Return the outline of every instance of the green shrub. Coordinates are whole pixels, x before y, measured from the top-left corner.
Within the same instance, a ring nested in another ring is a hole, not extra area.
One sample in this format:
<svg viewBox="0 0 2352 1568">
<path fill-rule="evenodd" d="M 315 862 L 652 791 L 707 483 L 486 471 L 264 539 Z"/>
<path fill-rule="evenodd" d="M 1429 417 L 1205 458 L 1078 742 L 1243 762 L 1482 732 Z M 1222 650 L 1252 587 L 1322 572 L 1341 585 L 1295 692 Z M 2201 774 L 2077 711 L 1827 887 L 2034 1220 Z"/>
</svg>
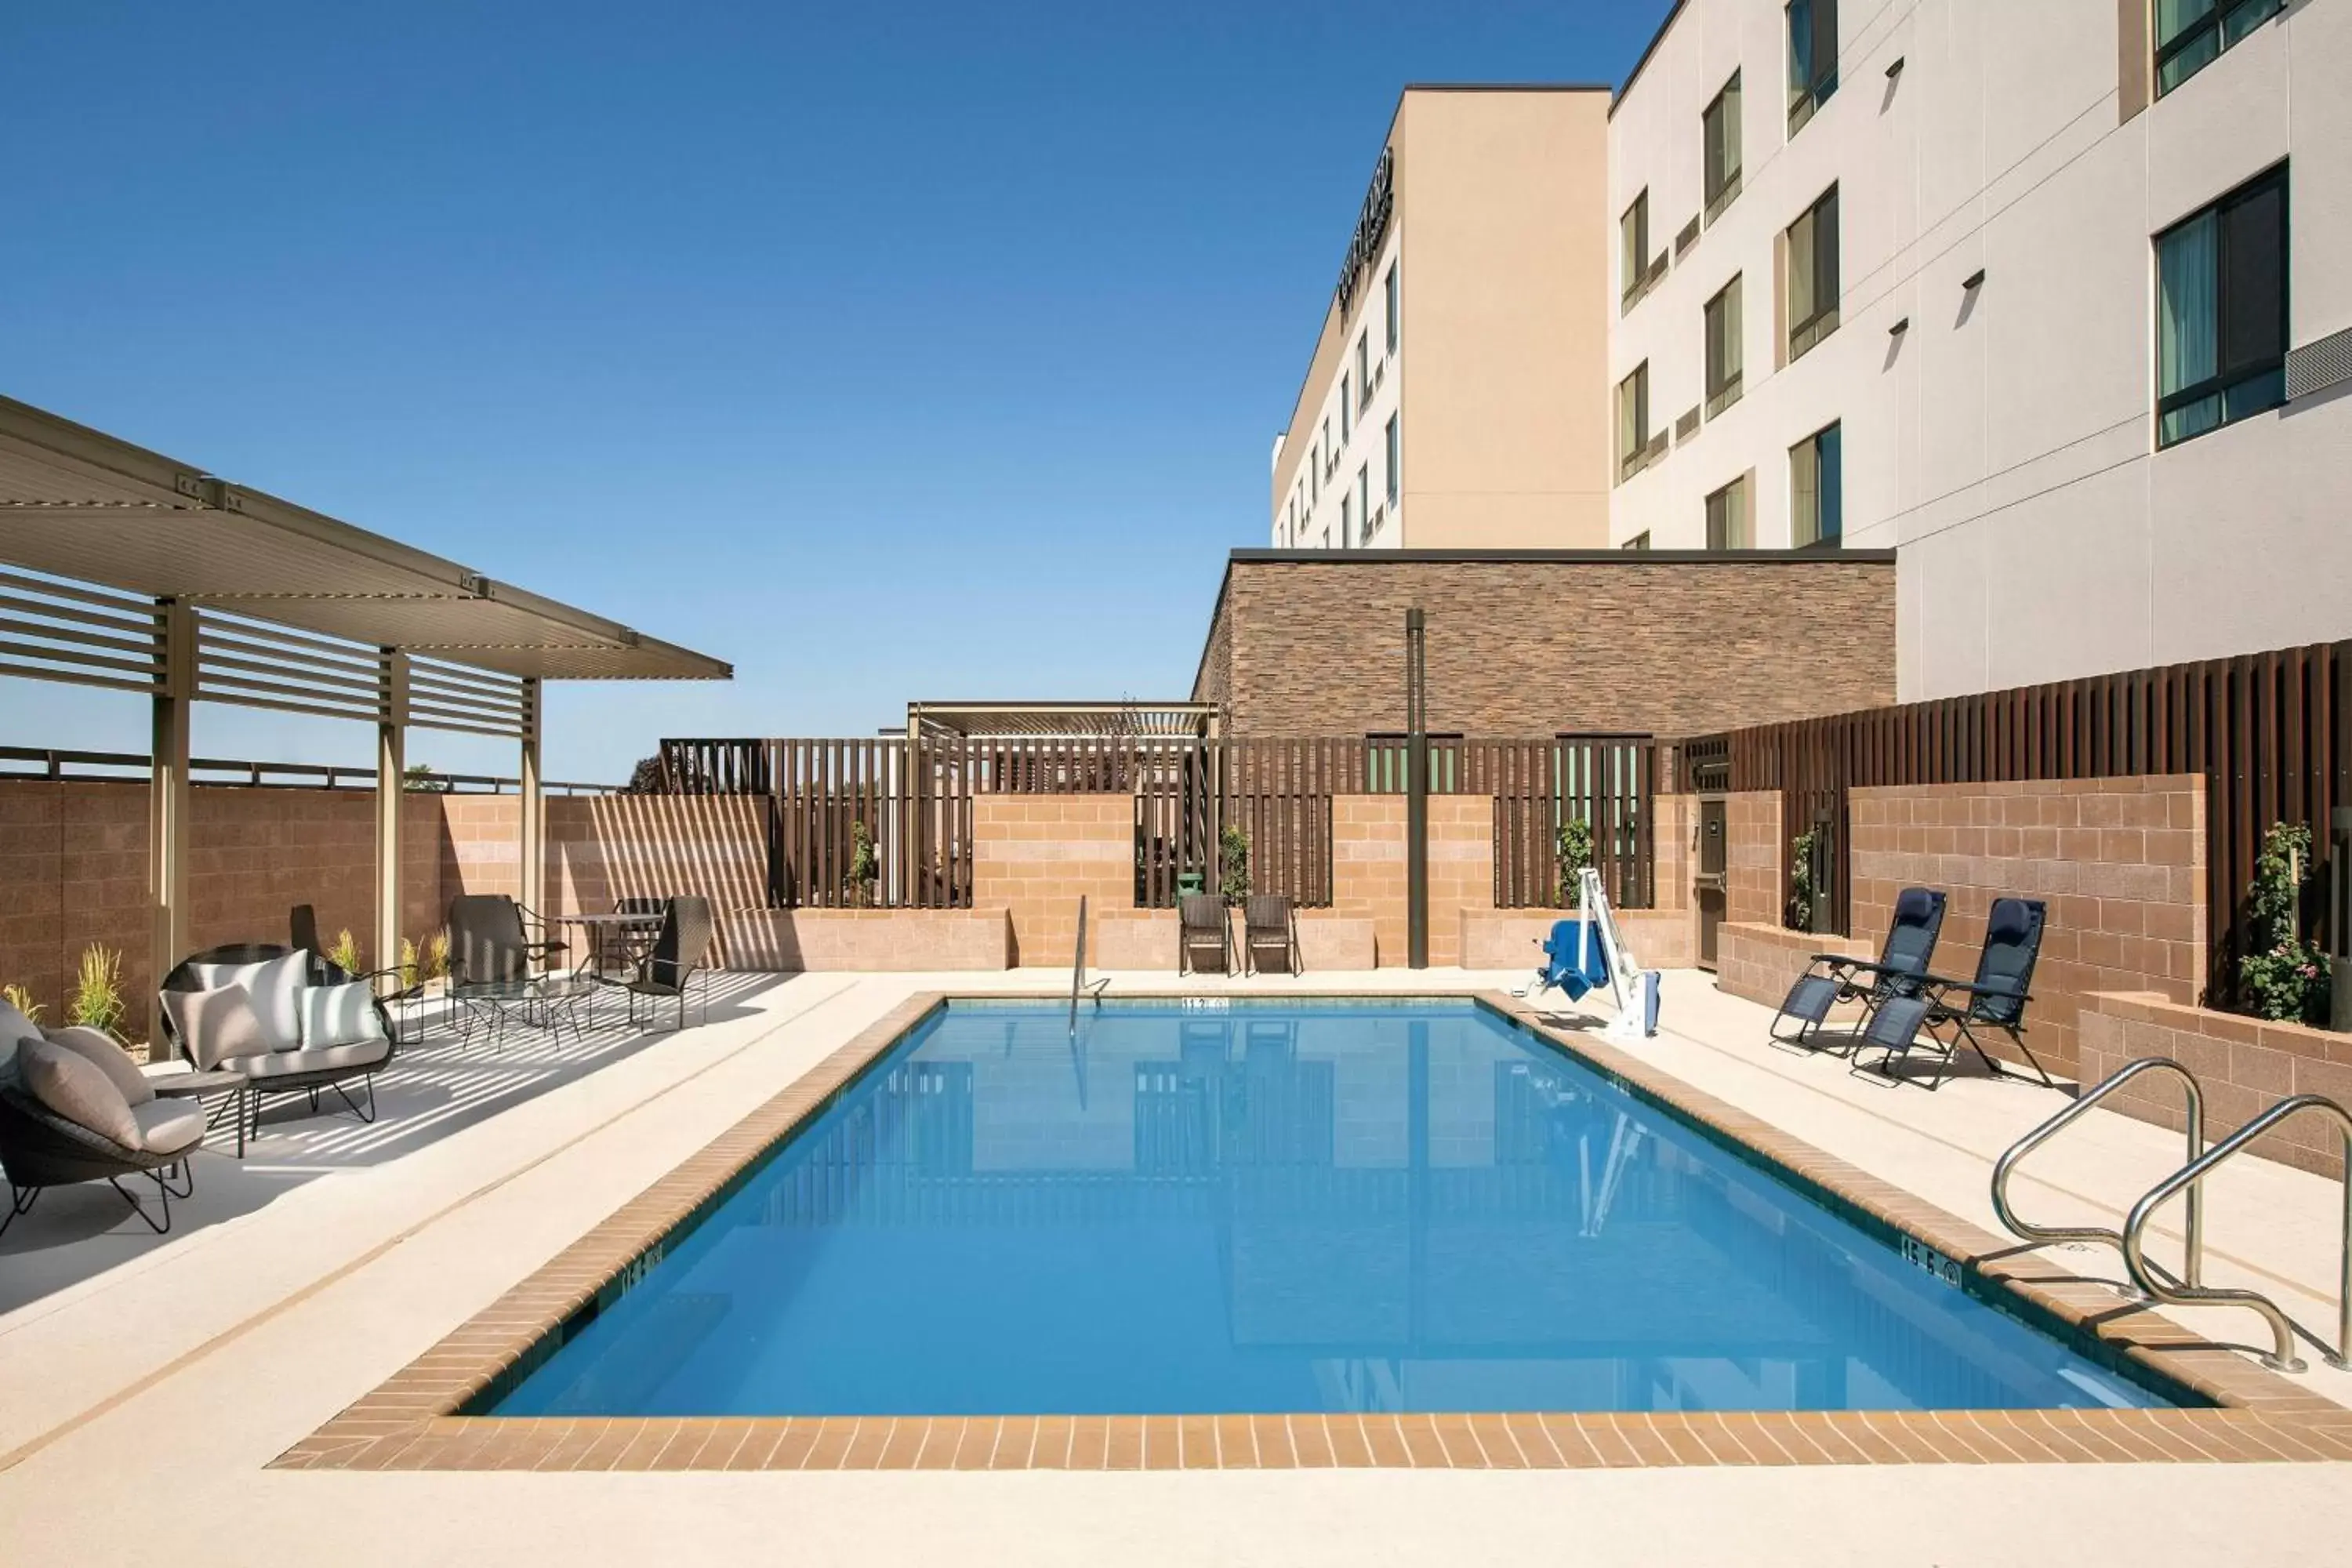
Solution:
<svg viewBox="0 0 2352 1568">
<path fill-rule="evenodd" d="M 2302 889 L 2311 877 L 2312 830 L 2305 825 L 2281 822 L 2266 832 L 2247 891 L 2248 950 L 2238 969 L 2242 1004 L 2263 1019 L 2326 1024 L 2330 1010 L 2330 974 L 2326 955 L 2317 944 L 2305 942 L 2300 935 L 2299 910 Z"/>
<path fill-rule="evenodd" d="M 120 953 L 94 943 L 82 954 L 73 991 L 67 1008 L 68 1024 L 93 1027 L 114 1037 L 127 1014 L 127 1005 L 121 986 Z"/>
<path fill-rule="evenodd" d="M 327 960 L 348 974 L 355 976 L 363 973 L 361 948 L 352 932 L 348 929 L 340 930 L 336 942 L 324 955 Z"/>
<path fill-rule="evenodd" d="M 845 889 L 851 903 L 856 907 L 870 907 L 875 901 L 875 885 L 878 877 L 878 857 L 872 834 L 863 820 L 854 820 L 852 826 L 852 852 L 845 879 Z"/>
<path fill-rule="evenodd" d="M 1580 873 L 1594 864 L 1594 839 L 1591 822 L 1581 817 L 1563 821 L 1556 830 L 1556 850 L 1560 905 L 1565 908 L 1580 908 Z"/>
<path fill-rule="evenodd" d="M 1788 909 L 1786 925 L 1790 930 L 1811 931 L 1818 897 L 1813 879 L 1813 861 L 1817 842 L 1816 831 L 1809 829 L 1791 839 Z"/>
<path fill-rule="evenodd" d="M 1219 890 L 1227 906 L 1240 906 L 1245 902 L 1251 889 L 1249 863 L 1249 839 L 1244 830 L 1235 825 L 1227 825 L 1220 830 L 1219 839 L 1220 877 Z"/>
</svg>

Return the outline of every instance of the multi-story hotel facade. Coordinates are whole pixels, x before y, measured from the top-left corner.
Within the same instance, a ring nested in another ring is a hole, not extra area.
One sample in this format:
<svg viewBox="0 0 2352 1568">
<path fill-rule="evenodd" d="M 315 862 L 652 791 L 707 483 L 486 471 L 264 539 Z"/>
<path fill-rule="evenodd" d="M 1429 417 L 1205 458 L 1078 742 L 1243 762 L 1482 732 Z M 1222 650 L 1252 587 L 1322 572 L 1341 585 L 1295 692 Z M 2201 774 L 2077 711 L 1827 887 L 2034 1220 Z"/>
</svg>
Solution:
<svg viewBox="0 0 2352 1568">
<path fill-rule="evenodd" d="M 1610 125 L 1611 206 L 1620 224 L 1612 279 L 1612 542 L 1635 548 L 1848 546 L 1897 551 L 1900 700 L 1938 697 L 2344 637 L 2352 622 L 2352 7 L 2320 0 L 1681 0 L 1614 105 Z"/>
<path fill-rule="evenodd" d="M 1606 546 L 1610 533 L 1606 410 L 1608 248 L 1607 89 L 1413 86 L 1403 90 L 1360 213 L 1293 414 L 1272 455 L 1270 540 L 1275 548 L 1356 549 Z"/>
<path fill-rule="evenodd" d="M 1407 89 L 1273 473 L 1271 542 L 1278 549 L 1893 549 L 1897 554 L 1899 700 L 1946 697 L 2352 635 L 2352 5 L 2305 0 L 1678 0 L 1622 90 Z"/>
</svg>

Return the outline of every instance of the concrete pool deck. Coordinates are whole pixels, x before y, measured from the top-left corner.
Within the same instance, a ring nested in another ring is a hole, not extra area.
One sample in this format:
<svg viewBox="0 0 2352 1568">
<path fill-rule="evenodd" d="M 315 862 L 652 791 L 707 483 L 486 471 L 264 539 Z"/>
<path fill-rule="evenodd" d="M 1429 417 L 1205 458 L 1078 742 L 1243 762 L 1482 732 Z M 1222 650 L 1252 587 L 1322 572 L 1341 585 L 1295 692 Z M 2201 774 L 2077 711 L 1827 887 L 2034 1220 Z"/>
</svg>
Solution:
<svg viewBox="0 0 2352 1568">
<path fill-rule="evenodd" d="M 1421 1471 L 742 1475 L 371 1473 L 271 1470 L 270 1462 L 917 992 L 1050 989 L 1062 976 L 806 975 L 743 982 L 705 1027 L 614 1046 L 601 1063 L 375 1162 L 330 1163 L 256 1203 L 226 1160 L 205 1159 L 184 1229 L 154 1247 L 57 1227 L 89 1218 L 55 1193 L 0 1244 L 0 1291 L 19 1269 L 56 1281 L 0 1314 L 0 1563 L 108 1562 L 171 1554 L 205 1563 L 499 1561 L 527 1557 L 645 1562 L 729 1552 L 805 1561 L 1172 1562 L 1554 1558 L 1571 1538 L 1584 1561 L 2010 1562 L 2024 1549 L 2088 1562 L 2310 1561 L 2352 1532 L 2352 1475 L 2335 1464 L 1906 1465 L 1871 1472 L 1784 1467 L 1432 1474 Z M 1669 975 L 1664 1032 L 1639 1053 L 1667 1074 L 1988 1229 L 1985 1178 L 2000 1149 L 2063 1100 L 2023 1083 L 1958 1079 L 1934 1095 L 1851 1080 L 1838 1061 L 1792 1057 L 1761 1046 L 1764 1014 L 1690 973 Z M 2285 1167 L 2245 1161 L 2217 1180 L 2209 1223 L 2209 1276 L 2262 1281 L 2306 1322 L 2331 1321 L 2336 1186 Z M 2178 1162 L 2177 1134 L 2096 1112 L 2020 1179 L 2020 1206 L 2054 1219 L 2106 1217 Z M 1448 993 L 1518 984 L 1521 975 L 1389 973 L 1187 983 L 1181 988 Z M 2244 1342 L 2252 1315 L 2211 1310 L 2174 1314 L 2198 1331 Z M 2295 1384 L 2343 1401 L 2347 1380 L 2315 1359 Z M 1170 990 L 1165 975 L 1113 976 L 1113 989 Z M 2068 1253 L 2084 1275 L 2116 1274 L 2112 1258 Z M 273 1133 L 251 1164 L 287 1158 Z"/>
</svg>

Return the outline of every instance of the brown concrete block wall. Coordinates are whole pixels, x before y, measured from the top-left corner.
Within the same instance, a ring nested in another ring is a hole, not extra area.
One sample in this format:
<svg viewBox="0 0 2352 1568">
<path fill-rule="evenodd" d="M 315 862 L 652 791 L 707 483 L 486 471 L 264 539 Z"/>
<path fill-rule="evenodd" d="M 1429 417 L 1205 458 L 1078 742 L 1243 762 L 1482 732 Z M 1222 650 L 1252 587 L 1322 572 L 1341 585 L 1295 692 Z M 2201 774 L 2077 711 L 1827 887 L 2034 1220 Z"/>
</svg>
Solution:
<svg viewBox="0 0 2352 1568">
<path fill-rule="evenodd" d="M 1782 828 L 1782 795 L 1778 792 L 1747 792 L 1726 796 L 1726 922 L 1780 927 L 1786 914 L 1786 871 L 1789 861 L 1789 837 Z"/>
<path fill-rule="evenodd" d="M 505 894 L 538 910 L 543 900 L 525 897 L 520 888 L 520 797 L 512 795 L 446 795 L 439 796 L 443 816 L 440 885 L 443 903 L 461 894 Z"/>
<path fill-rule="evenodd" d="M 1949 897 L 1934 965 L 1938 973 L 1973 975 L 1992 899 L 2005 894 L 2042 900 L 2048 906 L 2048 921 L 2028 1016 L 2027 1041 L 2054 1074 L 2078 1070 L 2077 1012 L 2094 992 L 2154 993 L 2183 1004 L 2196 999 L 2206 973 L 2204 780 L 2193 774 L 2043 783 L 1989 784 L 1855 789 L 1849 798 L 1853 882 L 1850 930 L 1872 950 L 1883 940 L 1898 890 L 1910 884 L 1942 889 Z"/>
<path fill-rule="evenodd" d="M 1406 802 L 1402 795 L 1335 795 L 1332 805 L 1333 913 L 1371 921 L 1377 964 L 1402 967 L 1408 961 Z M 1432 795 L 1429 800 L 1429 963 L 1452 967 L 1461 962 L 1461 911 L 1493 908 L 1493 800 L 1489 795 Z"/>
<path fill-rule="evenodd" d="M 2273 1023 L 2180 1004 L 2156 993 L 2093 993 L 2082 998 L 2078 1019 L 2082 1081 L 2094 1084 L 2132 1060 L 2155 1056 L 2179 1061 L 2198 1076 L 2205 1100 L 2207 1143 L 2218 1142 L 2284 1097 L 2311 1092 L 2352 1106 L 2352 1037 L 2294 1024 Z M 2252 1144 L 2248 1152 L 2329 1176 L 2343 1175 L 2342 1135 L 2324 1117 L 2307 1114 L 2290 1119 Z M 2180 1131 L 2186 1126 L 2181 1085 L 2170 1075 L 2144 1075 L 2113 1092 L 2102 1104 L 2143 1121 Z"/>
<path fill-rule="evenodd" d="M 974 801 L 973 853 L 973 904 L 976 909 L 1003 908 L 1010 912 L 1015 965 L 1070 965 L 1075 954 L 1077 904 L 1082 894 L 1095 911 L 1134 908 L 1134 801 L 1129 795 L 983 795 Z"/>
<path fill-rule="evenodd" d="M 1864 957 L 1874 956 L 1874 944 L 1867 941 L 1790 930 L 1777 923 L 1727 922 L 1718 930 L 1717 982 L 1717 989 L 1776 1009 L 1798 977 L 1806 972 L 1814 954 L 1822 952 Z"/>
<path fill-rule="evenodd" d="M 1011 964 L 1010 925 L 1004 910 L 772 910 L 748 908 L 721 911 L 719 930 L 729 966 L 740 970 L 795 972 L 930 972 L 1003 971 Z"/>
<path fill-rule="evenodd" d="M 1763 561 L 1644 562 L 1637 555 L 1619 559 L 1381 560 L 1370 553 L 1354 561 L 1232 561 L 1206 636 L 1193 697 L 1229 703 L 1229 735 L 1347 736 L 1400 730 L 1402 701 L 1392 682 L 1364 679 L 1363 671 L 1400 668 L 1404 611 L 1418 605 L 1425 614 L 1431 727 L 1478 736 L 1536 736 L 1574 731 L 1685 735 L 1888 704 L 1895 700 L 1895 567 L 1891 559 L 1787 556 Z"/>
<path fill-rule="evenodd" d="M 553 796 L 548 804 L 548 912 L 559 914 L 610 910 L 621 897 L 701 896 L 722 917 L 738 911 L 764 910 L 767 900 L 767 805 L 761 797 L 711 795 Z M 734 966 L 728 921 L 719 920 L 716 957 L 722 965 Z M 890 912 L 810 910 L 807 914 Z"/>
</svg>

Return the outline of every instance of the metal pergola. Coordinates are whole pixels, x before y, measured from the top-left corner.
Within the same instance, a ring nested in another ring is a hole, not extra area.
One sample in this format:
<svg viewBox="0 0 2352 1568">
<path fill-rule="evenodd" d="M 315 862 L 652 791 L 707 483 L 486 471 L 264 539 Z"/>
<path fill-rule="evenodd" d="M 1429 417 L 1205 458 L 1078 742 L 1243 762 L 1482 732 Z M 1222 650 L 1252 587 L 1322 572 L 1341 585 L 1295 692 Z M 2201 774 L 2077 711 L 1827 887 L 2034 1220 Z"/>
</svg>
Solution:
<svg viewBox="0 0 2352 1568">
<path fill-rule="evenodd" d="M 190 706 L 204 700 L 373 723 L 377 730 L 375 952 L 394 952 L 399 940 L 400 780 L 410 727 L 511 738 L 520 744 L 520 867 L 525 902 L 537 902 L 544 888 L 545 816 L 540 767 L 544 681 L 572 679 L 730 679 L 730 665 L 656 638 L 3 396 L 0 400 L 0 674 L 146 694 L 152 700 L 150 871 L 153 974 L 163 975 L 189 949 L 188 858 Z"/>
<path fill-rule="evenodd" d="M 1219 731 L 1222 710 L 1218 704 L 1183 700 L 1143 701 L 1045 700 L 1042 701 L 919 701 L 908 703 L 907 734 L 913 738 L 926 733 L 975 738 L 1065 741 L 1114 739 L 1181 740 L 1213 738 Z"/>
</svg>

